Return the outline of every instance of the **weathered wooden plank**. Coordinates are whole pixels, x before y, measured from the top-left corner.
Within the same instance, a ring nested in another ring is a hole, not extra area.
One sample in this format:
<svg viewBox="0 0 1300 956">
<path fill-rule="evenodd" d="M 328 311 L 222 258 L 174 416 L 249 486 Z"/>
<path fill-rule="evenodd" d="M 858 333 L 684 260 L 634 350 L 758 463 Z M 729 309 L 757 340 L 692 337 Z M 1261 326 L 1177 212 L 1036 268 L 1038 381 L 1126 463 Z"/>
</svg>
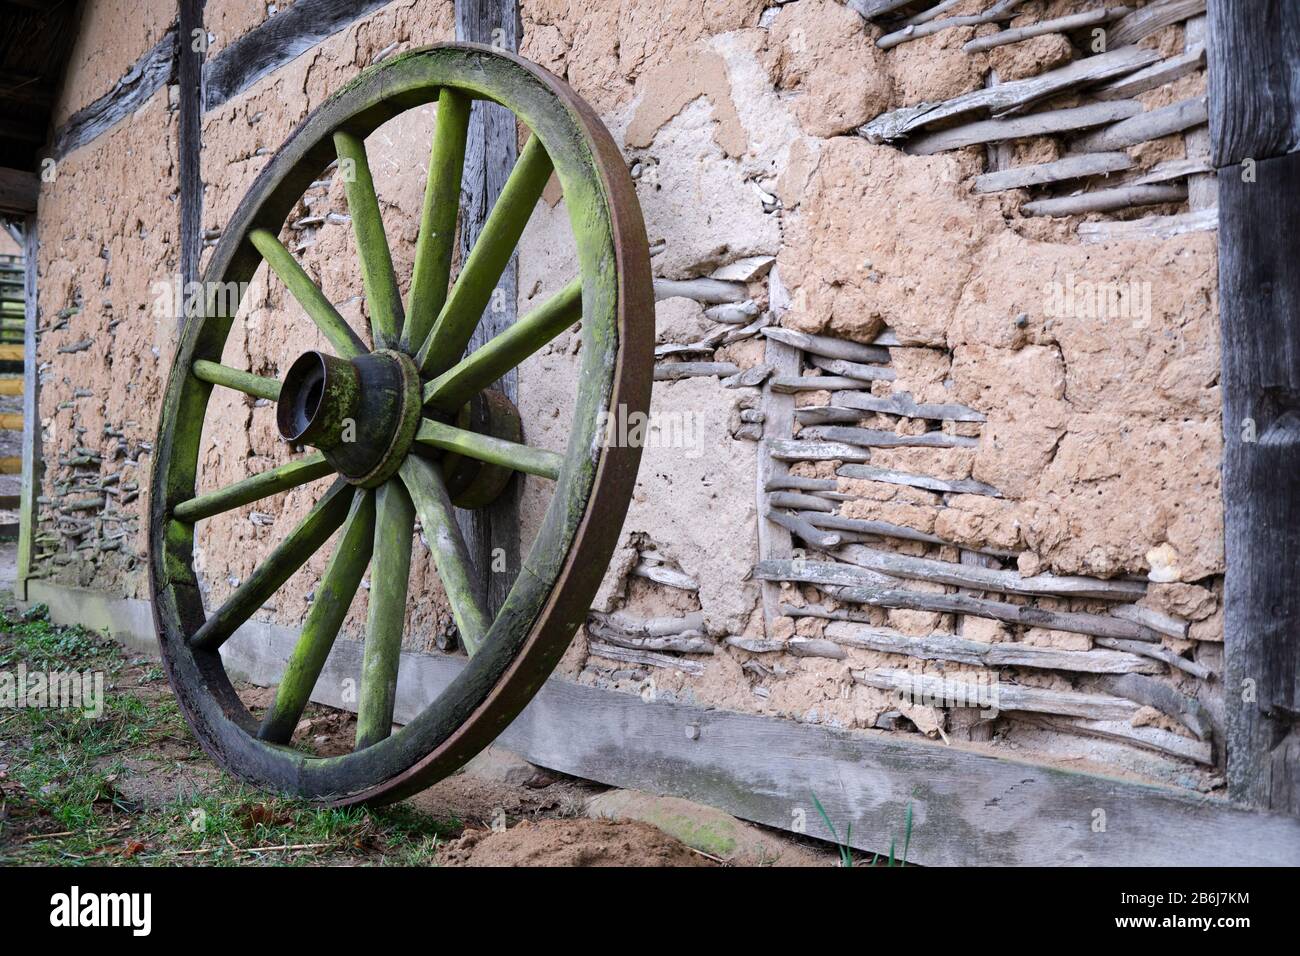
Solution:
<svg viewBox="0 0 1300 956">
<path fill-rule="evenodd" d="M 657 278 L 653 280 L 654 293 L 656 301 L 677 297 L 689 298 L 705 304 L 742 303 L 747 297 L 747 287 L 742 283 L 706 278 L 699 278 L 684 280 L 670 280 Z"/>
<path fill-rule="evenodd" d="M 1213 162 L 1217 168 L 1282 156 L 1300 150 L 1300 46 L 1295 39 L 1300 35 L 1300 5 L 1290 0 L 1209 0 L 1210 50 L 1208 67 L 1210 98 L 1215 107 L 1210 122 Z"/>
<path fill-rule="evenodd" d="M 1120 149 L 1189 129 L 1208 122 L 1208 105 L 1205 97 L 1197 97 L 1136 115 L 1081 137 L 1071 144 L 1071 152 L 1100 152 Z"/>
<path fill-rule="evenodd" d="M 984 174 L 976 178 L 973 190 L 978 193 L 987 193 L 1107 174 L 1131 168 L 1136 164 L 1125 152 L 1111 152 L 1067 157 L 1057 161 L 1027 166 L 1014 167 Z"/>
<path fill-rule="evenodd" d="M 203 72 L 204 104 L 205 111 L 216 109 L 251 86 L 259 80 L 295 59 L 325 39 L 346 28 L 353 22 L 384 6 L 388 0 L 296 0 L 292 4 L 233 41 L 205 64 Z"/>
<path fill-rule="evenodd" d="M 975 112 L 988 111 L 996 114 L 1021 108 L 1070 88 L 1107 79 L 1140 69 L 1160 58 L 1154 51 L 1133 47 L 1127 47 L 1074 61 L 1063 67 L 1030 77 L 978 89 L 939 103 L 923 103 L 885 113 L 859 128 L 858 133 L 873 143 L 889 142 L 910 134 L 927 125 Z"/>
<path fill-rule="evenodd" d="M 1209 740 L 1214 731 L 1214 721 L 1208 710 L 1198 701 L 1180 693 L 1168 684 L 1148 677 L 1134 674 L 1101 677 L 1097 679 L 1109 692 L 1145 706 L 1150 706 L 1180 721 L 1202 740 Z"/>
<path fill-rule="evenodd" d="M 1081 734 L 1098 738 L 1117 741 L 1213 767 L 1213 748 L 1210 743 L 1192 739 L 1154 727 L 1136 727 L 1125 721 L 1110 720 L 1106 721 L 1058 717 L 1050 715 L 1026 715 L 1025 719 L 1049 729 Z"/>
<path fill-rule="evenodd" d="M 1092 103 L 1084 106 L 1052 110 L 1022 116 L 978 121 L 919 137 L 904 144 L 905 152 L 916 155 L 927 155 L 978 144 L 1061 133 L 1098 126 L 1132 117 L 1142 111 L 1141 104 L 1134 100 L 1121 100 L 1108 103 Z"/>
<path fill-rule="evenodd" d="M 719 807 L 744 819 L 792 830 L 792 807 L 805 807 L 809 835 L 830 839 L 807 794 L 816 793 L 833 821 L 853 822 L 851 844 L 862 850 L 884 850 L 898 833 L 911 804 L 915 822 L 910 860 L 925 865 L 1300 865 L 1300 819 L 1248 810 L 1198 793 L 1066 770 L 995 754 L 984 748 L 953 746 L 873 731 L 851 731 L 671 701 L 663 695 L 650 699 L 551 678 L 497 742 L 541 766 L 611 785 L 674 795 Z M 32 600 L 48 603 L 55 621 L 104 628 L 142 653 L 156 656 L 156 636 L 148 603 L 34 581 Z M 291 629 L 257 622 L 246 626 L 222 651 L 231 677 L 274 687 L 297 636 Z M 399 671 L 397 721 L 408 723 L 460 674 L 466 663 L 457 657 L 405 651 Z M 314 699 L 329 706 L 355 709 L 355 701 L 342 700 L 361 663 L 361 644 L 340 639 L 328 659 Z M 1091 827 L 1093 807 L 1106 807 L 1108 826 L 1103 840 Z"/>
<path fill-rule="evenodd" d="M 882 365 L 870 365 L 822 356 L 814 354 L 810 357 L 812 365 L 828 373 L 827 377 L 836 376 L 845 377 L 861 381 L 892 381 L 896 379 L 896 373 L 892 368 Z"/>
<path fill-rule="evenodd" d="M 462 203 L 459 226 L 460 250 L 472 250 L 517 161 L 519 132 L 515 116 L 503 106 L 477 99 L 471 107 L 461 188 Z M 481 598 L 489 617 L 500 609 L 519 572 L 521 561 L 518 529 L 520 481 L 511 481 L 502 495 L 487 508 L 472 510 L 457 509 L 456 517 L 475 571 Z M 517 51 L 520 35 L 519 14 L 514 0 L 460 0 L 455 4 L 456 40 L 486 44 L 512 52 Z M 495 284 L 501 295 L 492 297 L 493 307 L 484 310 L 468 342 L 471 353 L 511 327 L 517 318 L 518 288 L 518 253 L 512 255 Z M 510 369 L 493 386 L 513 402 L 518 403 L 518 370 Z"/>
<path fill-rule="evenodd" d="M 1168 26 L 1206 12 L 1206 0 L 1159 0 L 1128 14 L 1109 32 L 1108 43 L 1115 45 L 1134 44 Z"/>
<path fill-rule="evenodd" d="M 1139 206 L 1183 202 L 1187 197 L 1187 186 L 1178 184 L 1166 185 L 1131 185 L 1027 202 L 1021 206 L 1022 214 L 1028 216 L 1062 217 L 1120 210 Z"/>
<path fill-rule="evenodd" d="M 1241 165 L 1219 169 L 1219 296 L 1221 323 L 1221 381 L 1224 404 L 1223 496 L 1225 512 L 1225 688 L 1229 793 L 1238 800 L 1294 813 L 1300 812 L 1300 742 L 1295 719 L 1300 710 L 1300 479 L 1300 307 L 1300 231 L 1287 226 L 1300 221 L 1300 152 L 1258 161 L 1249 177 Z M 1253 53 L 1220 39 L 1210 57 L 1241 57 L 1240 69 L 1252 69 Z M 1245 108 L 1238 100 L 1216 105 L 1216 112 Z"/>
<path fill-rule="evenodd" d="M 865 626 L 847 621 L 832 621 L 825 629 L 825 638 L 844 645 L 927 660 L 945 660 L 977 666 L 1017 666 L 1078 673 L 1136 673 L 1157 674 L 1165 672 L 1161 664 L 1134 654 L 1110 650 L 1073 651 L 1014 642 L 987 643 L 963 639 L 953 634 L 906 635 L 893 629 Z M 789 616 L 825 616 L 817 606 L 802 608 L 784 607 Z"/>
<path fill-rule="evenodd" d="M 178 162 L 180 274 L 183 289 L 195 288 L 200 276 L 200 261 L 203 245 L 202 119 L 203 107 L 202 74 L 205 44 L 195 44 L 192 40 L 195 30 L 206 30 L 203 21 L 203 0 L 180 0 L 178 18 L 179 36 L 188 39 L 176 45 L 178 95 Z M 194 314 L 187 303 L 182 313 L 174 317 L 178 333 L 183 328 L 186 314 Z"/>
<path fill-rule="evenodd" d="M 1158 660 L 1203 680 L 1211 679 L 1214 673 L 1211 669 L 1198 662 L 1186 659 L 1161 645 L 1107 638 L 1096 638 L 1095 642 L 1100 646 L 1116 650 L 1121 650 Z"/>
<path fill-rule="evenodd" d="M 1144 185 L 1164 182 L 1193 175 L 1212 171 L 1208 156 L 1176 160 L 1170 160 L 1159 163 L 1146 173 L 1132 180 L 1132 185 Z"/>
<path fill-rule="evenodd" d="M 695 377 L 727 377 L 739 374 L 741 370 L 735 364 L 727 362 L 656 362 L 653 375 L 655 381 L 672 381 Z"/>
<path fill-rule="evenodd" d="M 114 85 L 110 91 L 76 112 L 55 132 L 52 143 L 52 156 L 59 159 L 97 137 L 144 106 L 174 75 L 177 40 L 177 32 L 174 25 L 166 32 L 161 40 L 133 65 Z"/>
<path fill-rule="evenodd" d="M 1141 599 L 1146 593 L 1146 586 L 1138 581 L 1106 580 L 1082 576 L 1061 576 L 1049 574 L 1023 576 L 1017 571 L 995 569 L 910 556 L 856 545 L 843 548 L 838 556 L 852 564 L 895 577 L 929 581 L 982 591 L 995 591 L 1009 594 L 1085 598 L 1123 602 Z M 1136 620 L 1121 613 L 1122 605 L 1111 613 L 1147 627 L 1152 627 L 1152 621 L 1145 618 Z"/>
<path fill-rule="evenodd" d="M 628 648 L 602 641 L 588 640 L 588 649 L 591 654 L 620 662 L 674 669 L 696 676 L 701 675 L 704 671 L 704 665 L 697 661 L 655 652 Z"/>
<path fill-rule="evenodd" d="M 808 391 L 863 389 L 870 389 L 870 381 L 844 376 L 822 375 L 820 376 L 779 376 L 772 379 L 770 384 L 774 391 L 789 393 Z"/>
</svg>

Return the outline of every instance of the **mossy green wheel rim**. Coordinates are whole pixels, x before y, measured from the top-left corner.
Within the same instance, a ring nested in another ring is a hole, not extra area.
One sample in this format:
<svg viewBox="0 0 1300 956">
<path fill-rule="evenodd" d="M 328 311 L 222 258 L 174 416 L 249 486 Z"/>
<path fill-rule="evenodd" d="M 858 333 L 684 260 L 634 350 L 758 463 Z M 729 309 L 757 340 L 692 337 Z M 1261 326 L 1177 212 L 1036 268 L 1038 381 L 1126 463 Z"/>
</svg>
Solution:
<svg viewBox="0 0 1300 956">
<path fill-rule="evenodd" d="M 226 227 L 203 278 L 208 290 L 241 289 L 265 260 L 328 340 L 333 353 L 306 353 L 282 382 L 220 364 L 238 303 L 211 293 L 184 330 L 171 371 L 156 444 L 150 511 L 150 578 L 162 657 L 183 713 L 207 752 L 231 773 L 257 786 L 331 804 L 389 801 L 410 794 L 457 769 L 509 724 L 549 676 L 585 615 L 612 553 L 633 489 L 641 450 L 604 441 L 606 415 L 647 410 L 652 373 L 653 299 L 645 230 L 625 162 L 595 113 L 561 80 L 520 58 L 485 47 L 457 44 L 414 50 L 370 67 L 303 121 L 259 175 Z M 500 611 L 490 619 L 474 599 L 469 565 L 435 455 L 466 456 L 556 481 L 539 532 Z M 458 408 L 579 318 L 582 338 L 578 390 L 567 450 L 560 455 L 454 427 Z M 467 359 L 461 353 L 552 171 L 561 184 L 577 247 L 579 276 L 560 293 Z M 308 185 L 336 158 L 349 162 L 345 183 L 371 323 L 370 342 L 352 330 L 277 239 L 287 217 Z M 390 733 L 406 603 L 406 581 L 412 561 L 411 531 L 418 516 L 470 659 L 435 701 L 398 731 Z M 338 476 L 305 517 L 220 607 L 205 612 L 193 563 L 195 522 L 332 473 Z M 365 152 L 364 138 L 389 118 L 435 100 L 439 107 L 411 290 L 405 301 L 399 293 Z M 336 531 L 335 546 L 271 707 L 260 721 L 241 703 L 223 666 L 219 648 Z M 277 401 L 281 434 L 306 437 L 314 452 L 211 493 L 196 494 L 204 419 L 214 386 Z M 291 734 L 367 566 L 373 575 L 359 687 L 357 749 L 343 756 L 321 759 L 291 748 Z M 479 239 L 448 287 L 465 131 L 472 99 L 491 100 L 511 110 L 532 134 Z M 361 434 L 359 448 L 340 444 L 339 427 L 351 412 Z"/>
</svg>

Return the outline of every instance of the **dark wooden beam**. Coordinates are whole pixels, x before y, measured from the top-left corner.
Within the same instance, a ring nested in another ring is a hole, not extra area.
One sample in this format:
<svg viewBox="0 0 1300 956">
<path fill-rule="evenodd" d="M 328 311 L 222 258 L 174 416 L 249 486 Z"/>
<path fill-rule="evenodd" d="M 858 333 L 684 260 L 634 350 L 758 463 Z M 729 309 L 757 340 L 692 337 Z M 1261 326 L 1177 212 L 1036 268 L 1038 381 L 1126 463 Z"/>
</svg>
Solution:
<svg viewBox="0 0 1300 956">
<path fill-rule="evenodd" d="M 92 140 L 143 106 L 173 76 L 177 38 L 176 30 L 173 26 L 154 47 L 132 66 L 130 70 L 116 82 L 111 91 L 75 113 L 56 131 L 53 144 L 53 157 L 58 159 Z"/>
<path fill-rule="evenodd" d="M 33 213 L 26 217 L 23 232 L 25 270 L 24 283 L 25 301 L 23 392 L 22 400 L 23 428 L 21 440 L 21 473 L 18 544 L 16 562 L 16 595 L 21 599 L 26 600 L 28 580 L 33 571 L 34 544 L 37 522 L 37 498 L 40 494 L 43 480 L 42 437 L 39 413 L 40 364 L 37 359 L 38 295 L 38 270 L 39 252 L 37 216 Z"/>
<path fill-rule="evenodd" d="M 1300 250 L 1300 154 L 1296 151 L 1300 80 L 1300 8 L 1291 0 L 1210 0 L 1211 126 L 1218 172 L 1219 234 L 1219 295 L 1225 440 L 1222 488 L 1225 513 L 1225 683 L 1227 774 L 1230 795 L 1240 802 L 1300 814 L 1300 690 Z"/>
<path fill-rule="evenodd" d="M 480 100 L 473 103 L 467 138 L 460 227 L 460 249 L 471 250 L 517 159 L 518 130 L 514 116 L 506 108 Z M 519 571 L 519 482 L 516 477 L 491 507 L 473 511 L 458 511 L 458 520 L 483 588 L 482 599 L 491 614 L 500 608 Z M 497 46 L 517 52 L 520 30 L 516 0 L 455 0 L 456 40 Z M 498 293 L 482 316 L 467 348 L 471 352 L 512 325 L 517 315 L 518 256 L 512 256 L 497 285 Z M 495 385 L 512 402 L 518 403 L 518 375 L 513 369 Z"/>
<path fill-rule="evenodd" d="M 178 7 L 179 34 L 177 75 L 179 88 L 178 117 L 180 265 L 182 287 L 187 288 L 199 278 L 199 266 L 202 247 L 202 212 L 203 190 L 201 152 L 203 100 L 202 77 L 205 44 L 196 44 L 191 41 L 196 31 L 207 30 L 203 23 L 204 0 L 179 0 Z M 176 317 L 178 331 L 184 326 L 183 314 Z"/>
<path fill-rule="evenodd" d="M 1211 107 L 1210 121 L 1213 163 L 1218 169 L 1250 159 L 1261 160 L 1300 150 L 1300 3 L 1289 0 L 1210 0 L 1208 7 L 1210 38 L 1208 61 Z"/>
<path fill-rule="evenodd" d="M 0 213 L 20 217 L 36 211 L 39 188 L 39 177 L 33 172 L 0 167 Z"/>
<path fill-rule="evenodd" d="M 240 93 L 261 78 L 306 52 L 322 40 L 345 28 L 354 21 L 385 5 L 388 0 L 298 0 L 230 44 L 204 65 L 205 110 L 212 110 Z"/>
</svg>

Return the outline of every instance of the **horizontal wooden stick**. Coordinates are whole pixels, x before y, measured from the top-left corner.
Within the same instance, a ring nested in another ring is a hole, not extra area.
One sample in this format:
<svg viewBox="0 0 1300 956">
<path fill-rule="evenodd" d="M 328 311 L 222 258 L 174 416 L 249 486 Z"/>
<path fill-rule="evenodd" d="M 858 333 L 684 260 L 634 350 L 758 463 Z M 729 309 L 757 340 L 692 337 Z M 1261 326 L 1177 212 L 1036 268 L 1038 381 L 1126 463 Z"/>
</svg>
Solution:
<svg viewBox="0 0 1300 956">
<path fill-rule="evenodd" d="M 629 633 L 651 636 L 669 636 L 702 631 L 705 626 L 703 613 L 699 611 L 690 612 L 682 616 L 664 616 L 648 618 L 640 618 L 626 611 L 616 611 L 609 614 L 593 611 L 589 615 L 611 622 L 614 625 Z"/>
<path fill-rule="evenodd" d="M 922 136 L 905 144 L 904 151 L 914 155 L 928 155 L 973 145 L 1054 134 L 1099 126 L 1132 117 L 1142 112 L 1141 104 L 1135 100 L 1121 100 L 1107 103 L 1093 103 L 1083 106 L 1053 110 L 1021 116 L 978 121 Z"/>
<path fill-rule="evenodd" d="M 1198 97 L 1135 115 L 1081 137 L 1072 143 L 1070 149 L 1072 153 L 1113 151 L 1173 134 L 1208 122 L 1208 105 L 1206 97 Z"/>
<path fill-rule="evenodd" d="M 770 386 L 774 392 L 789 394 L 805 391 L 866 389 L 870 387 L 870 382 L 854 378 L 828 375 L 824 376 L 788 376 L 772 378 Z"/>
<path fill-rule="evenodd" d="M 895 577 L 926 581 L 978 590 L 1020 595 L 1094 599 L 1113 601 L 1132 601 L 1142 598 L 1146 592 L 1145 585 L 1138 581 L 1109 580 L 1080 576 L 1061 576 L 1046 574 L 1023 577 L 1018 572 L 911 556 L 855 545 L 842 548 L 838 556 L 857 566 Z M 1118 608 L 1111 613 L 1121 617 Z"/>
<path fill-rule="evenodd" d="M 1149 677 L 1131 674 L 1097 678 L 1108 692 L 1142 705 L 1152 707 L 1182 723 L 1202 740 L 1209 740 L 1214 732 L 1214 723 L 1209 711 L 1198 701 L 1179 693 L 1167 684 Z"/>
<path fill-rule="evenodd" d="M 1112 613 L 1123 618 L 1143 625 L 1160 634 L 1181 640 L 1187 639 L 1190 626 L 1188 622 L 1139 605 L 1134 604 L 1115 608 Z"/>
<path fill-rule="evenodd" d="M 828 358 L 867 363 L 886 363 L 890 361 L 890 354 L 887 348 L 876 345 L 866 345 L 849 340 L 800 332 L 776 326 L 771 326 L 763 330 L 763 334 L 767 337 L 810 353 Z"/>
<path fill-rule="evenodd" d="M 1082 241 L 1090 243 L 1118 241 L 1161 241 L 1197 231 L 1211 231 L 1218 228 L 1218 208 L 1214 207 L 1168 216 L 1153 216 L 1127 221 L 1081 222 L 1076 233 Z"/>
<path fill-rule="evenodd" d="M 1187 189 L 1185 185 L 1132 185 L 1028 202 L 1021 206 L 1022 215 L 1058 217 L 1115 211 L 1140 206 L 1186 201 Z"/>
<path fill-rule="evenodd" d="M 827 424 L 856 424 L 865 416 L 863 412 L 841 407 L 818 405 L 820 406 L 804 406 L 795 410 L 795 421 L 802 426 L 809 426 Z"/>
<path fill-rule="evenodd" d="M 1189 51 L 1167 58 L 1103 86 L 1094 91 L 1093 95 L 1100 100 L 1126 99 L 1137 96 L 1196 71 L 1205 64 L 1205 49 L 1203 45 L 1198 45 Z"/>
<path fill-rule="evenodd" d="M 863 685 L 902 693 L 924 700 L 970 700 L 977 689 L 980 700 L 989 699 L 991 708 L 1001 711 L 1025 711 L 1108 720 L 1129 720 L 1138 709 L 1133 703 L 1122 698 L 1103 695 L 1040 689 L 1002 682 L 980 683 L 920 674 L 902 670 L 879 669 L 850 672 L 853 680 Z"/>
<path fill-rule="evenodd" d="M 769 502 L 773 507 L 825 512 L 829 513 L 834 511 L 834 505 L 827 499 L 813 495 L 802 494 L 797 492 L 775 491 L 768 495 Z"/>
<path fill-rule="evenodd" d="M 896 379 L 896 372 L 892 368 L 882 365 L 870 365 L 852 362 L 840 359 L 834 359 L 814 354 L 811 358 L 811 364 L 836 376 L 842 376 L 863 381 L 892 381 Z"/>
<path fill-rule="evenodd" d="M 695 377 L 727 377 L 738 374 L 740 370 L 738 366 L 727 362 L 678 362 L 674 363 L 656 363 L 654 367 L 654 381 L 672 381 Z"/>
<path fill-rule="evenodd" d="M 1017 28 L 1004 30 L 988 36 L 975 38 L 964 45 L 963 50 L 968 53 L 976 53 L 1050 33 L 1061 33 L 1111 21 L 1132 12 L 1130 7 L 1121 6 L 1112 8 L 1101 8 L 1038 22 Z"/>
<path fill-rule="evenodd" d="M 785 489 L 792 489 L 804 491 L 834 491 L 838 486 L 838 482 L 832 478 L 813 478 L 789 475 L 772 475 L 767 478 L 764 484 L 764 490 L 768 492 Z"/>
<path fill-rule="evenodd" d="M 804 440 L 773 439 L 769 444 L 772 457 L 779 461 L 807 461 L 836 460 L 850 462 L 867 462 L 871 452 L 865 448 L 848 445 L 842 443 Z"/>
<path fill-rule="evenodd" d="M 1025 0 L 999 0 L 991 8 L 976 14 L 937 19 L 922 23 L 908 25 L 902 30 L 884 35 L 877 42 L 877 46 L 883 49 L 888 49 L 908 41 L 931 35 L 953 27 L 978 25 L 985 23 L 1011 19 L 1015 14 L 1015 9 Z"/>
<path fill-rule="evenodd" d="M 979 494 L 997 498 L 1002 498 L 1001 492 L 991 486 L 973 479 L 940 479 L 865 465 L 850 464 L 840 467 L 836 472 L 840 476 L 908 486 L 941 493 L 966 494 Z"/>
<path fill-rule="evenodd" d="M 621 662 L 675 669 L 696 676 L 703 674 L 705 668 L 700 662 L 685 658 L 681 658 L 661 653 L 617 646 L 608 642 L 588 639 L 588 649 L 590 654 Z"/>
<path fill-rule="evenodd" d="M 1161 162 L 1144 174 L 1132 180 L 1134 185 L 1145 185 L 1163 182 L 1192 175 L 1213 172 L 1213 167 L 1208 156 L 1190 158 Z"/>
<path fill-rule="evenodd" d="M 908 392 L 897 392 L 887 397 L 856 391 L 845 391 L 832 394 L 830 401 L 833 406 L 857 410 L 863 413 L 889 414 L 904 417 L 940 421 L 953 421 L 983 423 L 986 419 L 982 412 L 957 403 L 916 403 Z"/>
<path fill-rule="evenodd" d="M 682 590 L 695 591 L 699 590 L 699 583 L 689 575 L 665 565 L 642 561 L 632 568 L 630 573 L 667 586 Z"/>
<path fill-rule="evenodd" d="M 1078 733 L 1083 735 L 1125 743 L 1199 763 L 1213 765 L 1212 744 L 1187 738 L 1177 734 L 1154 727 L 1135 727 L 1123 720 L 1093 720 L 1045 715 L 1033 715 L 1028 718 L 1030 722 L 1052 730 Z"/>
<path fill-rule="evenodd" d="M 837 426 L 813 426 L 801 430 L 800 434 L 805 440 L 843 442 L 866 447 L 921 447 L 942 448 L 977 447 L 979 443 L 977 438 L 950 434 L 938 431 L 931 431 L 915 435 L 898 434 L 887 430 Z"/>
<path fill-rule="evenodd" d="M 843 543 L 843 537 L 839 533 L 819 529 L 805 518 L 799 515 L 768 508 L 765 513 L 766 519 L 793 533 L 810 545 L 823 550 L 830 550 Z"/>
<path fill-rule="evenodd" d="M 621 647 L 644 651 L 713 654 L 716 649 L 715 643 L 696 631 L 657 636 L 625 630 L 606 618 L 599 617 L 593 614 L 586 622 L 587 633 L 594 638 Z"/>
<path fill-rule="evenodd" d="M 1131 653 L 1109 650 L 1073 651 L 1014 642 L 985 643 L 963 639 L 955 635 L 935 633 L 924 636 L 910 636 L 888 628 L 868 627 L 845 621 L 837 621 L 826 626 L 826 638 L 844 645 L 927 660 L 944 660 L 978 666 L 1020 666 L 1038 669 L 1083 673 L 1119 674 L 1124 673 L 1162 673 L 1164 669 L 1159 663 Z M 794 617 L 807 616 L 822 617 L 817 606 L 800 609 L 783 606 L 782 612 Z"/>
<path fill-rule="evenodd" d="M 1129 14 L 1110 31 L 1108 42 L 1115 45 L 1134 44 L 1166 27 L 1206 12 L 1206 0 L 1159 0 Z"/>
<path fill-rule="evenodd" d="M 676 297 L 690 298 L 702 303 L 715 304 L 743 302 L 747 297 L 747 286 L 742 283 L 706 278 L 695 278 L 686 280 L 653 279 L 653 287 L 656 301 Z"/>
<path fill-rule="evenodd" d="M 1110 152 L 1067 157 L 1057 161 L 1028 166 L 1014 167 L 984 174 L 976 178 L 973 189 L 977 193 L 987 193 L 1113 173 L 1131 168 L 1136 164 L 1125 152 Z"/>
<path fill-rule="evenodd" d="M 1186 659 L 1161 645 L 1107 638 L 1096 638 L 1096 642 L 1103 647 L 1142 655 L 1162 662 L 1204 680 L 1210 679 L 1214 674 L 1208 667 L 1198 662 Z"/>
</svg>

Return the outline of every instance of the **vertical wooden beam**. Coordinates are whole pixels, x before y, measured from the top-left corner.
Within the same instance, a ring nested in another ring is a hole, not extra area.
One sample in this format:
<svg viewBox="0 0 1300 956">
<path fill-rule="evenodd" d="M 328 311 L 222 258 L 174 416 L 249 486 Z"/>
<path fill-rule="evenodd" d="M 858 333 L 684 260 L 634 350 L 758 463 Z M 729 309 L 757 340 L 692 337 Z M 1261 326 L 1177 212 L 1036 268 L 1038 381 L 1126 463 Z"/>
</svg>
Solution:
<svg viewBox="0 0 1300 956">
<path fill-rule="evenodd" d="M 39 381 L 37 353 L 37 283 L 38 261 L 37 216 L 33 212 L 25 218 L 23 234 L 25 272 L 24 281 L 25 318 L 23 388 L 23 431 L 21 441 L 21 483 L 15 596 L 20 600 L 27 601 L 27 584 L 33 570 L 34 542 L 36 530 L 36 500 L 40 493 L 43 477 L 38 391 Z"/>
<path fill-rule="evenodd" d="M 179 97 L 178 109 L 179 213 L 180 256 L 179 271 L 183 290 L 199 278 L 199 266 L 202 247 L 202 208 L 203 190 L 201 160 L 201 129 L 203 110 L 202 76 L 206 31 L 203 21 L 204 0 L 179 0 L 177 45 Z M 177 333 L 184 325 L 184 314 L 177 316 Z M 196 30 L 202 40 L 196 41 Z"/>
<path fill-rule="evenodd" d="M 474 243 L 517 158 L 518 132 L 513 115 L 503 107 L 480 100 L 473 103 L 466 146 L 460 233 L 461 262 Z M 490 616 L 496 613 L 513 583 L 520 565 L 518 508 L 519 478 L 513 479 L 501 497 L 488 509 L 458 512 L 457 517 L 482 590 L 480 597 Z M 456 40 L 490 45 L 517 52 L 521 28 L 516 0 L 455 0 Z M 471 352 L 513 324 L 517 314 L 517 253 L 509 262 L 468 347 Z M 512 370 L 495 386 L 513 402 L 518 402 L 518 373 Z"/>
<path fill-rule="evenodd" d="M 764 384 L 760 408 L 764 415 L 762 440 L 757 445 L 756 489 L 758 517 L 758 554 L 760 560 L 787 559 L 794 553 L 791 532 L 766 518 L 768 497 L 766 486 L 770 479 L 785 476 L 789 470 L 787 463 L 772 458 L 770 442 L 793 437 L 795 399 L 793 394 L 774 392 L 769 381 Z M 796 378 L 801 372 L 800 350 L 769 337 L 765 346 L 765 361 L 774 368 L 772 378 Z M 765 636 L 774 640 L 773 622 L 780 616 L 780 584 L 773 581 L 760 581 L 760 587 L 763 611 Z"/>
<path fill-rule="evenodd" d="M 1227 775 L 1230 797 L 1253 805 L 1300 814 L 1300 736 L 1297 732 L 1300 672 L 1300 229 L 1300 103 L 1292 98 L 1300 83 L 1300 6 L 1291 0 L 1211 0 L 1209 7 L 1209 56 L 1212 153 L 1217 170 L 1219 213 L 1219 288 L 1225 440 L 1222 487 L 1225 511 L 1225 680 Z"/>
</svg>

